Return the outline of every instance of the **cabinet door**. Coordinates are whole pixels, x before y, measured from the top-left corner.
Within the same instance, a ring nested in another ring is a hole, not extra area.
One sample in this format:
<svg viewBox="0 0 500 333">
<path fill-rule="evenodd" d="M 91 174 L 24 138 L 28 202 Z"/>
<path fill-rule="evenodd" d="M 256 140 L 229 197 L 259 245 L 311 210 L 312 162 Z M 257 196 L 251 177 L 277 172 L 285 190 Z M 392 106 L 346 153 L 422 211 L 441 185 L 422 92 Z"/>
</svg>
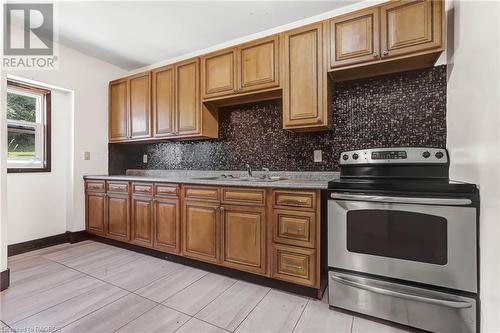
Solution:
<svg viewBox="0 0 500 333">
<path fill-rule="evenodd" d="M 174 100 L 174 71 L 173 66 L 167 66 L 153 71 L 152 76 L 152 95 L 153 125 L 153 135 L 156 137 L 165 137 L 175 135 L 175 123 Z"/>
<path fill-rule="evenodd" d="M 290 31 L 284 34 L 285 63 L 284 74 L 285 78 L 283 88 L 283 120 L 285 129 L 313 130 L 315 128 L 324 128 L 328 126 L 328 106 L 326 101 L 326 97 L 327 72 L 324 66 L 325 55 L 323 53 L 324 28 L 322 22 Z"/>
<path fill-rule="evenodd" d="M 380 55 L 379 34 L 379 8 L 372 8 L 352 14 L 332 19 L 329 26 L 330 32 L 330 67 L 332 68 L 379 60 Z"/>
<path fill-rule="evenodd" d="M 106 202 L 106 237 L 113 238 L 119 240 L 126 241 L 130 241 L 130 206 L 128 194 L 127 195 L 113 194 L 108 194 Z"/>
<path fill-rule="evenodd" d="M 155 226 L 154 230 L 154 247 L 162 251 L 173 253 L 180 253 L 180 216 L 179 199 L 163 199 L 157 198 L 154 202 L 154 222 Z"/>
<path fill-rule="evenodd" d="M 86 194 L 86 228 L 89 233 L 100 235 L 104 235 L 105 229 L 104 230 L 105 222 L 105 193 L 90 193 L 90 192 Z"/>
<path fill-rule="evenodd" d="M 200 131 L 200 106 L 199 69 L 199 63 L 198 59 L 194 59 L 175 65 L 176 95 L 175 101 L 177 118 L 177 127 L 176 134 L 183 135 L 198 134 Z"/>
<path fill-rule="evenodd" d="M 393 2 L 381 7 L 381 38 L 382 58 L 392 57 L 442 47 L 443 15 L 443 5 L 444 1 L 418 0 L 416 1 L 401 1 Z"/>
<path fill-rule="evenodd" d="M 234 49 L 225 50 L 202 57 L 202 83 L 203 99 L 226 95 L 236 92 L 236 81 L 235 68 L 236 58 Z"/>
<path fill-rule="evenodd" d="M 128 109 L 127 82 L 126 78 L 121 80 L 110 82 L 109 89 L 109 141 L 114 142 L 127 140 L 129 135 L 128 118 L 129 118 Z"/>
<path fill-rule="evenodd" d="M 271 37 L 245 44 L 238 48 L 237 54 L 238 64 L 239 90 L 243 92 L 270 88 L 279 86 L 279 35 Z"/>
<path fill-rule="evenodd" d="M 183 255 L 188 257 L 213 263 L 219 263 L 220 259 L 220 233 L 219 210 L 219 205 L 215 203 L 211 203 L 198 201 L 185 201 L 183 209 Z"/>
<path fill-rule="evenodd" d="M 151 136 L 151 124 L 150 101 L 150 73 L 148 72 L 143 74 L 139 74 L 130 78 L 129 81 L 130 109 L 130 133 L 131 139 L 146 138 Z"/>
<path fill-rule="evenodd" d="M 132 203 L 131 226 L 132 226 L 131 239 L 132 243 L 144 246 L 152 246 L 153 242 L 153 201 L 152 197 L 143 196 L 132 196 Z"/>
<path fill-rule="evenodd" d="M 264 208 L 237 206 L 225 206 L 221 208 L 222 216 L 222 264 L 229 267 L 256 273 L 265 274 L 266 265 L 265 264 L 266 247 L 265 234 L 265 212 Z"/>
</svg>

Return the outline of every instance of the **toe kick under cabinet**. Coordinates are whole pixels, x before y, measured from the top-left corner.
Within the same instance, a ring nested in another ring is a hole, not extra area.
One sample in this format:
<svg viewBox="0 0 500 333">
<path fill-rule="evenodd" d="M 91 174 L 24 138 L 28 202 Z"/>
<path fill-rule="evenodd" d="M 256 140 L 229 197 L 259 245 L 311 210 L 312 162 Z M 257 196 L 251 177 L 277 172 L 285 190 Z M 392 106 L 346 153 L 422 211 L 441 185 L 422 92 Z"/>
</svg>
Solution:
<svg viewBox="0 0 500 333">
<path fill-rule="evenodd" d="M 226 267 L 317 289 L 322 289 L 320 270 L 320 191 L 245 187 L 228 187 L 163 183 L 118 181 L 114 180 L 85 179 L 86 201 L 86 228 L 88 233 Z"/>
</svg>

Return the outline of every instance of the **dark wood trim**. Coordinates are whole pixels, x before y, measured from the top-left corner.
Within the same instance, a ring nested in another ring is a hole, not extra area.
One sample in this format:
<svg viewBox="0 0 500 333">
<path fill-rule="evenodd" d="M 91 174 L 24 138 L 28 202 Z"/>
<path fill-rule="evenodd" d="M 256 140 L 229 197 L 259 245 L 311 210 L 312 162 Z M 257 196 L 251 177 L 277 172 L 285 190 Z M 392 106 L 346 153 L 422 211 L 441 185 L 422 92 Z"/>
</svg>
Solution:
<svg viewBox="0 0 500 333">
<path fill-rule="evenodd" d="M 10 284 L 10 271 L 8 268 L 4 271 L 0 272 L 0 291 L 2 291 L 8 288 Z"/>
<path fill-rule="evenodd" d="M 15 244 L 8 245 L 8 256 L 12 256 L 36 250 L 48 247 L 65 243 L 76 243 L 90 238 L 86 231 L 79 231 L 77 232 L 65 232 L 65 233 L 47 237 L 24 242 Z"/>
<path fill-rule="evenodd" d="M 25 90 L 39 94 L 42 94 L 45 105 L 45 125 L 44 148 L 44 155 L 45 166 L 38 168 L 7 168 L 7 173 L 32 173 L 51 172 L 51 104 L 51 91 L 40 87 L 30 85 L 16 81 L 8 80 L 7 82 L 8 86 L 12 86 L 20 89 Z"/>
<path fill-rule="evenodd" d="M 233 278 L 289 292 L 298 294 L 309 297 L 322 299 L 318 293 L 318 289 L 303 286 L 249 273 L 212 264 L 172 254 L 162 252 L 152 249 L 98 236 L 91 235 L 89 239 L 111 245 L 136 252 L 155 257 L 160 259 L 164 259 L 184 265 L 190 266 L 217 274 L 224 275 Z"/>
</svg>

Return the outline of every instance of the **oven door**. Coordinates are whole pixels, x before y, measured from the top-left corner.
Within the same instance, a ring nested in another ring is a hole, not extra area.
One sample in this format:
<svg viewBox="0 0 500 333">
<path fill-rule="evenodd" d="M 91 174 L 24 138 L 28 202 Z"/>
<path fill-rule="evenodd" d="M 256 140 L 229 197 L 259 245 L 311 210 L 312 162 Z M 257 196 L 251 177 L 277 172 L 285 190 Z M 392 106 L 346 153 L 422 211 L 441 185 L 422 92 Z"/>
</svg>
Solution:
<svg viewBox="0 0 500 333">
<path fill-rule="evenodd" d="M 328 241 L 328 262 L 331 267 L 383 276 L 471 292 L 477 292 L 477 279 L 476 208 L 464 206 L 471 203 L 469 199 L 444 198 L 420 198 L 399 196 L 395 197 L 337 193 L 332 193 L 328 205 L 328 222 L 329 226 Z"/>
</svg>

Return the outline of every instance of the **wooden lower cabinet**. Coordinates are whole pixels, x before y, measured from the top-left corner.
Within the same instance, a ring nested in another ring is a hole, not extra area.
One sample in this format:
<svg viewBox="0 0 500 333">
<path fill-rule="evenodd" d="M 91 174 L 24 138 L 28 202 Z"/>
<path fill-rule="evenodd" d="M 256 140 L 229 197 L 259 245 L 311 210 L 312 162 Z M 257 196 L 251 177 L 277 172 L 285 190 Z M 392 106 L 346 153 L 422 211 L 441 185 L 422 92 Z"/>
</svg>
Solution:
<svg viewBox="0 0 500 333">
<path fill-rule="evenodd" d="M 216 202 L 191 201 L 187 200 L 184 202 L 182 218 L 183 222 L 182 227 L 183 238 L 182 253 L 184 256 L 212 263 L 220 263 L 220 205 Z"/>
<path fill-rule="evenodd" d="M 130 200 L 128 194 L 107 194 L 106 199 L 106 236 L 117 240 L 128 241 L 130 240 Z"/>
<path fill-rule="evenodd" d="M 227 205 L 221 208 L 222 228 L 222 265 L 229 267 L 260 274 L 266 274 L 266 227 L 265 208 L 258 207 L 232 206 Z"/>
<path fill-rule="evenodd" d="M 227 187 L 158 183 L 88 180 L 85 185 L 86 193 L 86 228 L 89 233 L 198 260 L 317 289 L 320 296 L 325 283 L 320 274 L 320 192 L 312 190 L 272 189 L 244 187 Z"/>
<path fill-rule="evenodd" d="M 102 236 L 105 234 L 105 193 L 96 193 L 88 192 L 86 195 L 86 228 L 88 232 L 94 234 Z"/>
<path fill-rule="evenodd" d="M 314 287 L 318 287 L 319 279 L 319 274 L 317 270 L 316 257 L 316 250 L 296 247 L 273 244 L 273 252 L 272 277 L 286 281 L 303 285 Z"/>
<path fill-rule="evenodd" d="M 137 196 L 133 195 L 132 198 L 132 211 L 131 216 L 132 233 L 131 242 L 135 244 L 150 247 L 153 245 L 153 225 L 152 221 L 153 213 L 153 198 L 149 196 Z"/>
<path fill-rule="evenodd" d="M 173 198 L 156 198 L 154 201 L 154 233 L 153 244 L 154 248 L 162 251 L 176 254 L 180 252 L 180 224 L 180 214 L 179 199 Z"/>
</svg>

